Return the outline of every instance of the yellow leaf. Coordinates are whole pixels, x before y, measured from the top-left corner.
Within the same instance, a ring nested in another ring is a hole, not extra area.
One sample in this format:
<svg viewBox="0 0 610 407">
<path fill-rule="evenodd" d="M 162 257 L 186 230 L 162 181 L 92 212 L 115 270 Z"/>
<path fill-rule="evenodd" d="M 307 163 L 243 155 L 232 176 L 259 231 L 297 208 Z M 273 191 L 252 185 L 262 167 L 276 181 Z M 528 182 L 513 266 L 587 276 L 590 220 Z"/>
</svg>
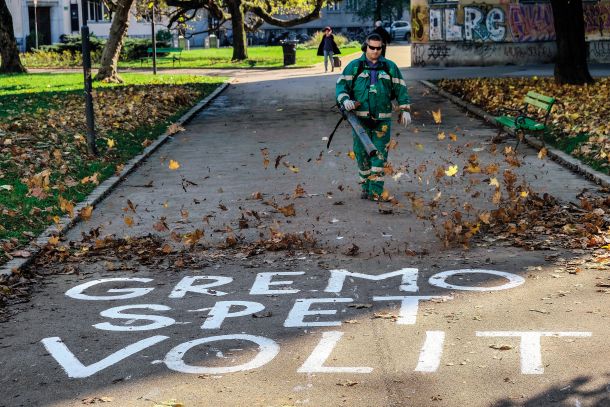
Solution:
<svg viewBox="0 0 610 407">
<path fill-rule="evenodd" d="M 59 236 L 53 236 L 48 239 L 48 244 L 54 246 L 58 244 L 59 242 Z"/>
<path fill-rule="evenodd" d="M 528 191 L 522 191 L 521 190 L 520 195 L 522 198 L 526 198 L 528 195 L 529 194 Z"/>
<path fill-rule="evenodd" d="M 424 145 L 420 143 L 416 143 L 416 148 L 421 151 L 423 151 L 424 147 Z"/>
<path fill-rule="evenodd" d="M 108 148 L 110 149 L 114 148 L 115 144 L 116 144 L 114 139 L 110 138 L 109 138 L 105 141 L 107 141 Z"/>
<path fill-rule="evenodd" d="M 355 160 L 356 157 L 354 151 L 349 151 L 347 154 L 351 160 Z"/>
<path fill-rule="evenodd" d="M 546 157 L 547 153 L 547 149 L 543 147 L 538 153 L 538 158 L 540 159 L 544 159 Z"/>
<path fill-rule="evenodd" d="M 180 168 L 180 164 L 176 161 L 174 160 L 170 160 L 169 167 L 170 170 L 178 170 L 176 169 Z"/>
<path fill-rule="evenodd" d="M 444 140 L 446 136 L 445 133 L 446 132 L 439 132 L 437 136 L 438 140 Z"/>
<path fill-rule="evenodd" d="M 457 142 L 457 135 L 453 133 L 450 133 L 449 136 L 451 141 L 455 142 L 456 140 Z"/>
<path fill-rule="evenodd" d="M 501 187 L 500 186 L 498 181 L 497 178 L 493 177 L 495 178 L 491 178 L 490 181 L 489 185 L 494 186 L 497 188 Z"/>
<path fill-rule="evenodd" d="M 388 200 L 390 196 L 389 191 L 384 189 L 381 195 L 381 199 L 384 201 L 386 201 Z"/>
<path fill-rule="evenodd" d="M 127 226 L 132 227 L 134 222 L 132 217 L 126 216 L 124 218 L 124 222 Z"/>
<path fill-rule="evenodd" d="M 292 171 L 293 173 L 297 173 L 301 170 L 299 168 L 293 165 L 290 165 L 289 167 L 290 171 Z"/>
<path fill-rule="evenodd" d="M 450 176 L 448 177 L 454 176 L 456 175 L 458 171 L 458 166 L 456 165 L 452 165 L 454 166 L 449 166 L 447 170 L 445 170 L 445 175 Z"/>
<path fill-rule="evenodd" d="M 433 118 L 435 123 L 438 124 L 440 124 L 442 121 L 441 111 L 440 109 L 437 111 L 432 111 Z"/>
<path fill-rule="evenodd" d="M 60 196 L 58 197 L 60 209 L 64 212 L 69 214 L 71 216 L 69 217 L 74 217 L 74 207 L 73 203 Z"/>
<path fill-rule="evenodd" d="M 478 165 L 474 165 L 470 164 L 469 165 L 466 169 L 467 172 L 470 173 L 474 174 L 475 173 L 480 173 L 481 171 L 480 167 Z"/>
<path fill-rule="evenodd" d="M 81 209 L 80 213 L 80 217 L 84 220 L 86 221 L 90 219 L 92 215 L 93 207 L 89 205 Z"/>
<path fill-rule="evenodd" d="M 61 218 L 59 216 L 55 215 L 56 216 L 53 216 L 52 220 L 53 218 L 53 220 L 56 224 L 60 223 Z"/>
</svg>

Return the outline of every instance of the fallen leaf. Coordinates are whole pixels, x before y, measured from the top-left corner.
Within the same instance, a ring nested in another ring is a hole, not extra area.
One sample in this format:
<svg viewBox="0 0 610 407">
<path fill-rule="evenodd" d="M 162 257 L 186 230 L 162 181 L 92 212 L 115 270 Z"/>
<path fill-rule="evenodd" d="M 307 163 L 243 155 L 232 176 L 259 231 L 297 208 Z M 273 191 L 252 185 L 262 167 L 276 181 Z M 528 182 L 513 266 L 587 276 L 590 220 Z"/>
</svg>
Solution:
<svg viewBox="0 0 610 407">
<path fill-rule="evenodd" d="M 547 150 L 544 146 L 538 153 L 538 158 L 540 159 L 544 159 L 547 155 Z"/>
<path fill-rule="evenodd" d="M 434 119 L 435 124 L 441 124 L 442 120 L 441 112 L 440 107 L 438 111 L 432 111 L 433 121 Z"/>
<path fill-rule="evenodd" d="M 456 165 L 451 165 L 453 166 L 449 166 L 447 170 L 445 170 L 445 175 L 450 176 L 448 177 L 454 176 L 457 174 L 458 170 L 458 166 Z"/>
<path fill-rule="evenodd" d="M 82 208 L 79 214 L 82 220 L 87 221 L 91 218 L 93 209 L 93 206 L 89 205 Z"/>
<path fill-rule="evenodd" d="M 169 169 L 172 170 L 178 170 L 176 169 L 180 168 L 180 164 L 178 162 L 174 160 L 170 160 L 169 165 Z"/>
<path fill-rule="evenodd" d="M 290 204 L 288 205 L 283 207 L 279 207 L 279 205 L 276 209 L 280 211 L 284 216 L 289 217 L 297 215 L 294 207 L 294 204 Z"/>
<path fill-rule="evenodd" d="M 180 125 L 176 123 L 173 123 L 169 126 L 168 127 L 166 132 L 168 135 L 172 135 L 177 133 L 181 131 L 185 131 L 185 128 Z"/>
</svg>

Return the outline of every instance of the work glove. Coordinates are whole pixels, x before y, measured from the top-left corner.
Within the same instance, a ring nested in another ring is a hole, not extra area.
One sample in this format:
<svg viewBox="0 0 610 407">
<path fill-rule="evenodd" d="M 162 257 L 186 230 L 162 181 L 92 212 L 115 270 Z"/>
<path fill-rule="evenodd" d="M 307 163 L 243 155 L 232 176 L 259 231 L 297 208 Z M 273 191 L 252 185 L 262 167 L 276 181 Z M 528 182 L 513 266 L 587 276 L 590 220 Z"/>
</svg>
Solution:
<svg viewBox="0 0 610 407">
<path fill-rule="evenodd" d="M 346 111 L 350 111 L 355 109 L 356 107 L 355 102 L 349 99 L 348 99 L 343 102 L 343 106 Z"/>
<path fill-rule="evenodd" d="M 399 123 L 405 127 L 409 126 L 410 125 L 412 121 L 410 113 L 406 111 L 402 111 L 400 114 L 399 119 Z"/>
</svg>

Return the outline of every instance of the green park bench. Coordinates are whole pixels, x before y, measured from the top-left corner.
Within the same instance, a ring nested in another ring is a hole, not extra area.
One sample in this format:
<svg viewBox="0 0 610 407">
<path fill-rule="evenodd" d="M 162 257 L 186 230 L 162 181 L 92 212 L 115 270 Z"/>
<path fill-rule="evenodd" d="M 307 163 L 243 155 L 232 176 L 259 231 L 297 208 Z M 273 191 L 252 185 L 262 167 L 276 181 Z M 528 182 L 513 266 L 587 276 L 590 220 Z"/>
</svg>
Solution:
<svg viewBox="0 0 610 407">
<path fill-rule="evenodd" d="M 175 48 L 171 47 L 169 48 L 156 48 L 157 61 L 170 60 L 172 61 L 172 66 L 175 66 L 175 62 L 177 61 L 181 64 L 181 53 L 184 48 Z M 153 53 L 153 49 L 148 47 L 147 52 L 147 57 L 146 59 L 148 63 L 152 59 Z"/>
<path fill-rule="evenodd" d="M 529 91 L 523 99 L 524 106 L 519 109 L 500 109 L 503 111 L 513 111 L 514 115 L 502 115 L 495 118 L 496 122 L 501 126 L 513 130 L 521 135 L 528 132 L 533 132 L 535 133 L 548 130 L 547 122 L 553 107 L 557 101 L 555 98 L 543 95 L 533 91 Z M 534 106 L 534 110 L 529 108 Z"/>
</svg>

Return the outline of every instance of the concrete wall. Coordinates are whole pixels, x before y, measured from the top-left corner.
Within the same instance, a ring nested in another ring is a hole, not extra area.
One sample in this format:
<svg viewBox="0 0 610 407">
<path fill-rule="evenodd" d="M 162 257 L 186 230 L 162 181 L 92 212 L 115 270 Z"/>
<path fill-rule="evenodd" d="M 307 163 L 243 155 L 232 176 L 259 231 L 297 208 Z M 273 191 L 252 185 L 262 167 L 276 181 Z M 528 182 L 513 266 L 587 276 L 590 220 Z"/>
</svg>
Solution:
<svg viewBox="0 0 610 407">
<path fill-rule="evenodd" d="M 547 1 L 510 2 L 501 0 L 485 0 L 476 3 L 471 0 L 412 0 L 411 6 L 412 24 L 412 60 L 414 66 L 435 65 L 446 66 L 469 65 L 484 65 L 545 63 L 552 62 L 556 54 L 555 33 L 551 4 Z M 584 7 L 586 34 L 591 62 L 610 62 L 610 1 L 584 1 Z"/>
</svg>

